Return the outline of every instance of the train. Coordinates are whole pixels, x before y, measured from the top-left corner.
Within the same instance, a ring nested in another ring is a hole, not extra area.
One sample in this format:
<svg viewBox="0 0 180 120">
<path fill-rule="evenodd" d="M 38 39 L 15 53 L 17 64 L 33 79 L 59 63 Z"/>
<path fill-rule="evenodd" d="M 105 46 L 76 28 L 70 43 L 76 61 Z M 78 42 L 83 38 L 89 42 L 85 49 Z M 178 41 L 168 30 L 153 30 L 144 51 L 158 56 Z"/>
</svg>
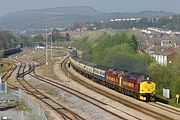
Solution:
<svg viewBox="0 0 180 120">
<path fill-rule="evenodd" d="M 108 68 L 107 66 L 99 65 L 85 61 L 84 61 L 78 57 L 77 52 L 78 51 L 71 51 L 70 54 L 69 58 L 70 64 L 74 70 L 75 70 L 84 76 L 90 79 L 107 87 L 117 91 L 124 94 L 135 98 L 139 100 L 146 101 L 155 101 L 156 97 L 156 85 L 154 81 L 149 75 L 141 73 L 134 72 L 129 70 L 123 69 Z"/>
<path fill-rule="evenodd" d="M 11 55 L 18 53 L 22 51 L 21 48 L 23 47 L 16 47 L 18 48 L 13 48 L 2 51 L 3 57 L 9 57 Z"/>
</svg>

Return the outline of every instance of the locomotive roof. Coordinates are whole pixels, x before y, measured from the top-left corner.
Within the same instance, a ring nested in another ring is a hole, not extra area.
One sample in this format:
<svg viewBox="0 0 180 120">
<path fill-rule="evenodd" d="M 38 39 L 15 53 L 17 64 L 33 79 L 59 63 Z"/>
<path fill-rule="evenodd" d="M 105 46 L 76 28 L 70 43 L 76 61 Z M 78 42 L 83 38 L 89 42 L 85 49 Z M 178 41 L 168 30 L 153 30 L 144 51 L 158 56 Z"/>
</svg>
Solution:
<svg viewBox="0 0 180 120">
<path fill-rule="evenodd" d="M 132 72 L 129 72 L 124 75 L 127 77 L 133 78 L 140 77 L 138 79 L 141 81 L 146 81 L 144 80 L 153 81 L 153 80 L 149 75 L 145 74 Z"/>
<path fill-rule="evenodd" d="M 142 75 L 144 74 L 142 74 L 133 72 L 129 72 L 125 74 L 125 76 L 130 77 L 136 77 Z"/>
<path fill-rule="evenodd" d="M 122 75 L 124 75 L 127 71 L 128 73 L 128 71 L 124 69 L 120 69 L 112 68 L 107 71 L 111 74 Z"/>
</svg>

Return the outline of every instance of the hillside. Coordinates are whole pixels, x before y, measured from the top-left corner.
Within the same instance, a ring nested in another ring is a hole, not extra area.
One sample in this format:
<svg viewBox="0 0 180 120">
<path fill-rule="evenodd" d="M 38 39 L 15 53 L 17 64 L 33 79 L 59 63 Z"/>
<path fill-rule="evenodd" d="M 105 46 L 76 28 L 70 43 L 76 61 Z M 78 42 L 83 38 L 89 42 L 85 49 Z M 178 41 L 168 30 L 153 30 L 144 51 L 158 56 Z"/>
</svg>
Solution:
<svg viewBox="0 0 180 120">
<path fill-rule="evenodd" d="M 9 14 L 0 18 L 0 28 L 15 28 L 23 29 L 26 28 L 44 28 L 46 24 L 48 26 L 67 27 L 77 22 L 86 22 L 89 20 L 93 20 L 93 18 L 92 16 L 99 14 L 99 12 L 89 7 L 80 6 L 78 7 L 63 7 L 55 8 L 41 9 L 29 10 L 12 13 Z"/>
<path fill-rule="evenodd" d="M 85 6 L 75 6 L 73 7 L 61 7 L 42 9 L 26 10 L 8 14 L 0 18 L 0 29 L 18 29 L 37 28 L 44 28 L 45 26 L 58 27 L 68 27 L 74 24 L 75 23 L 80 23 L 93 22 L 103 20 L 108 20 L 112 18 L 118 18 L 137 17 L 146 17 L 165 16 L 170 16 L 174 14 L 174 13 L 165 12 L 159 11 L 145 11 L 137 13 L 106 13 L 100 12 L 92 8 Z"/>
</svg>

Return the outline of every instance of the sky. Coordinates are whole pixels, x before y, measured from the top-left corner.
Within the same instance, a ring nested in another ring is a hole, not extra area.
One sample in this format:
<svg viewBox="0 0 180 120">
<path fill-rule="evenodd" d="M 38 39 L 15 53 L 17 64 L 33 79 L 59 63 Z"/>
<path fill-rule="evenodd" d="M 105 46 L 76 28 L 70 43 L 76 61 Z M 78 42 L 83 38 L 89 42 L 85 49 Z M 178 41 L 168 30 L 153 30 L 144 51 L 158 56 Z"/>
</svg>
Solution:
<svg viewBox="0 0 180 120">
<path fill-rule="evenodd" d="M 6 15 L 6 14 L 23 10 L 38 9 L 48 8 L 55 7 L 74 6 L 88 6 L 94 8 L 99 11 L 104 12 L 135 12 L 147 10 L 170 11 L 168 12 L 171 12 L 180 13 L 180 0 L 0 0 L 0 16 Z"/>
</svg>

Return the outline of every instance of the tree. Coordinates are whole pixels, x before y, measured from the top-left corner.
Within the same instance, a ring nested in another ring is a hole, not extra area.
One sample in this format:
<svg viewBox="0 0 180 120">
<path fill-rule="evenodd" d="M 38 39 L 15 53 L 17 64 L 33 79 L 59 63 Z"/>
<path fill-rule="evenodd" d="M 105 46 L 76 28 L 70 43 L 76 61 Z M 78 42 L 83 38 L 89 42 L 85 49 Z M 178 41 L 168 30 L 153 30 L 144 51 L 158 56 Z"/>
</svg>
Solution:
<svg viewBox="0 0 180 120">
<path fill-rule="evenodd" d="M 180 61 L 179 63 L 180 57 L 180 52 L 177 52 L 175 59 L 172 64 L 167 65 L 169 66 L 169 70 L 170 68 L 172 73 L 171 76 L 172 81 L 171 88 L 173 92 L 175 96 L 175 94 L 180 94 L 180 75 L 179 77 L 180 73 Z"/>
<path fill-rule="evenodd" d="M 0 52 L 0 61 L 3 57 L 3 54 L 4 53 Z"/>
<path fill-rule="evenodd" d="M 1 32 L 0 33 L 0 48 L 1 50 L 11 48 L 16 47 L 18 43 L 17 39 L 9 32 L 5 31 Z"/>
<path fill-rule="evenodd" d="M 66 39 L 66 41 L 70 41 L 70 37 L 69 33 L 66 33 L 65 41 Z"/>
<path fill-rule="evenodd" d="M 171 88 L 173 92 L 174 97 L 176 94 L 180 94 L 180 77 L 178 76 L 176 76 L 176 78 L 172 83 L 172 87 Z"/>
<path fill-rule="evenodd" d="M 135 35 L 132 35 L 131 38 L 133 42 L 133 46 L 136 51 L 138 50 L 139 46 L 139 44 Z"/>
</svg>

